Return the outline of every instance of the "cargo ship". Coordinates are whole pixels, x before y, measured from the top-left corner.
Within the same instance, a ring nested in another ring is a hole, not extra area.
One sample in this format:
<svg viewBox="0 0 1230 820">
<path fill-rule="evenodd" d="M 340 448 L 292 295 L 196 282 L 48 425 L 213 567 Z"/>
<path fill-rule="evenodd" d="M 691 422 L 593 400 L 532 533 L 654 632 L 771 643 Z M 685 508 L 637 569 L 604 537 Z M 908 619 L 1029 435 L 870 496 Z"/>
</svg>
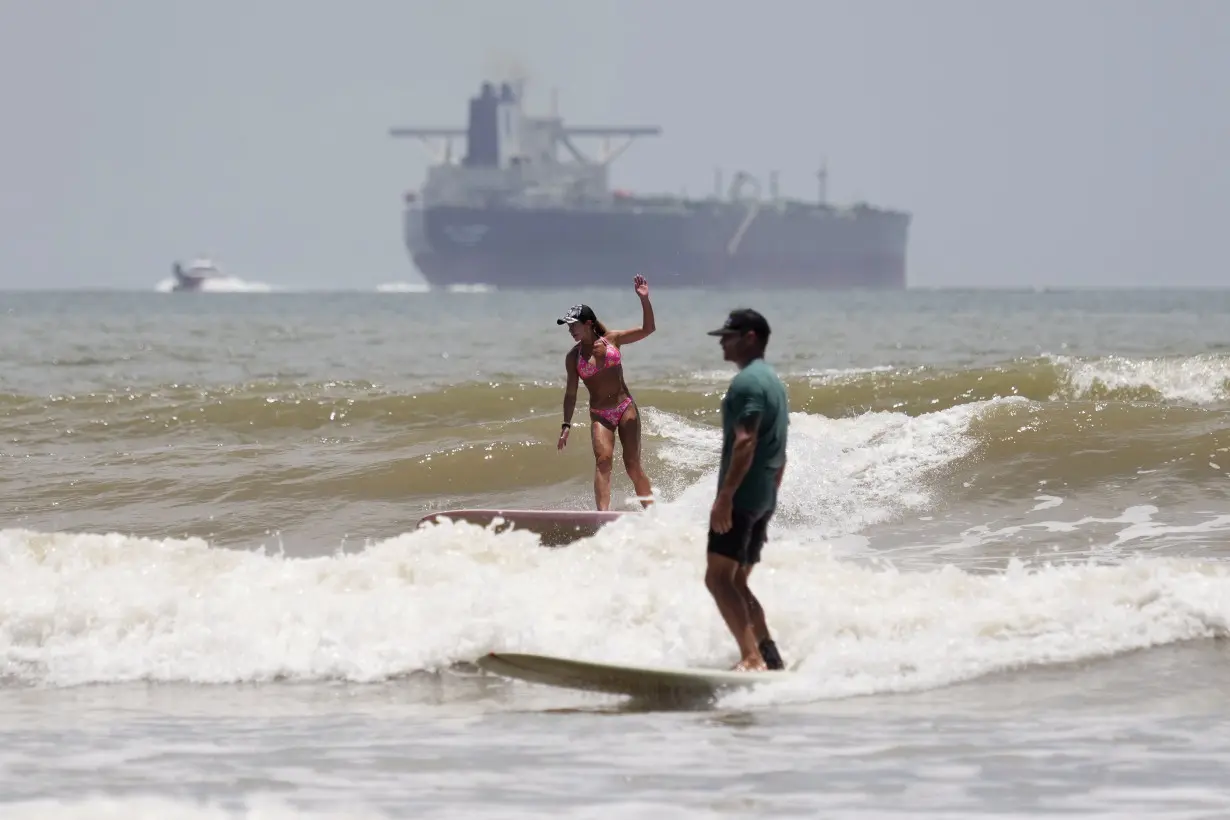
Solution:
<svg viewBox="0 0 1230 820">
<path fill-rule="evenodd" d="M 438 149 L 421 187 L 404 195 L 403 238 L 413 264 L 432 287 L 486 286 L 498 288 L 621 287 L 636 273 L 645 275 L 654 287 L 844 289 L 904 290 L 910 213 L 859 203 L 845 208 L 827 203 L 825 172 L 821 170 L 816 201 L 789 200 L 778 195 L 776 174 L 771 174 L 767 192 L 751 174 L 736 172 L 724 191 L 720 171 L 711 197 L 636 195 L 610 187 L 610 164 L 637 138 L 662 134 L 659 126 L 569 126 L 553 111 L 549 116 L 528 116 L 522 108 L 523 84 L 484 82 L 477 96 L 470 99 L 467 127 L 391 128 L 390 136 L 416 138 Z M 623 142 L 596 159 L 583 154 L 576 143 L 587 136 Z M 455 156 L 451 144 L 456 139 L 465 139 L 464 155 Z"/>
</svg>

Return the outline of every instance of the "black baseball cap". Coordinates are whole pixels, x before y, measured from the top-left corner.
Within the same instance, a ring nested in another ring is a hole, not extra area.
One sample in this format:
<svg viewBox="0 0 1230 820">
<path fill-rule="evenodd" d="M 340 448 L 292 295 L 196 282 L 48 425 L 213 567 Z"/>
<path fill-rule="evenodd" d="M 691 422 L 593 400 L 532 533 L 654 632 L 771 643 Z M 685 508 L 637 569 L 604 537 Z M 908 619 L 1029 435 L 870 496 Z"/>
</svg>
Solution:
<svg viewBox="0 0 1230 820">
<path fill-rule="evenodd" d="M 720 336 L 735 334 L 740 335 L 747 332 L 754 332 L 762 340 L 767 341 L 770 333 L 770 328 L 766 319 L 758 312 L 752 309 L 737 309 L 731 311 L 722 327 L 715 330 L 708 331 L 707 335 Z"/>
<path fill-rule="evenodd" d="M 571 307 L 563 317 L 557 318 L 557 324 L 570 324 L 578 322 L 591 321 L 597 321 L 594 311 L 588 305 L 578 304 Z"/>
</svg>

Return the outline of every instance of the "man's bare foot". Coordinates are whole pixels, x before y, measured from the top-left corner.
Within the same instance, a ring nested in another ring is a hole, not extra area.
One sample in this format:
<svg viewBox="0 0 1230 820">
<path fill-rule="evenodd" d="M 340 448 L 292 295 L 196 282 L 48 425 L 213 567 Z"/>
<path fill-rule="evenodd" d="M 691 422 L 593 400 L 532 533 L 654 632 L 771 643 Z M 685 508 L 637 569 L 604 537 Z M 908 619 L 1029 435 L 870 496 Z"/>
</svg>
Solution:
<svg viewBox="0 0 1230 820">
<path fill-rule="evenodd" d="M 732 671 L 740 671 L 759 672 L 768 671 L 767 667 L 763 660 L 759 658 L 743 659 L 732 668 Z"/>
</svg>

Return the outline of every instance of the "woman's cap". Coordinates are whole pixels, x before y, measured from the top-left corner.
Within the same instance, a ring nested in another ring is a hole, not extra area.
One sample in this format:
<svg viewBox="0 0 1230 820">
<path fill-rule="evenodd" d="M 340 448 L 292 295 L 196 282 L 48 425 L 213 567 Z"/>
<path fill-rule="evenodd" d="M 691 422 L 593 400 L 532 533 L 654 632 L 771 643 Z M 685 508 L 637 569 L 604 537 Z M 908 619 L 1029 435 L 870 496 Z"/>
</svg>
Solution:
<svg viewBox="0 0 1230 820">
<path fill-rule="evenodd" d="M 578 322 L 591 321 L 597 321 L 595 313 L 589 306 L 582 304 L 578 304 L 570 308 L 564 316 L 557 319 L 557 324 L 570 324 Z"/>
</svg>

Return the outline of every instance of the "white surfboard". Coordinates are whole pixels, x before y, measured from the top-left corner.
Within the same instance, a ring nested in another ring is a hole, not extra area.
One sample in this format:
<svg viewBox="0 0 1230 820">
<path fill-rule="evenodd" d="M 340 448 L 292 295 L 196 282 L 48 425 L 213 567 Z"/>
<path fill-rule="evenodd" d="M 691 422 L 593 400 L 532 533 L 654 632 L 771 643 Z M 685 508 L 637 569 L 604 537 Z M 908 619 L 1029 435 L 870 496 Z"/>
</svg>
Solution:
<svg viewBox="0 0 1230 820">
<path fill-rule="evenodd" d="M 501 676 L 558 687 L 615 694 L 646 696 L 684 695 L 693 696 L 712 695 L 724 690 L 781 682 L 792 679 L 796 673 L 787 671 L 741 672 L 714 669 L 649 667 L 595 662 L 536 654 L 492 652 L 475 661 L 479 667 Z"/>
</svg>

